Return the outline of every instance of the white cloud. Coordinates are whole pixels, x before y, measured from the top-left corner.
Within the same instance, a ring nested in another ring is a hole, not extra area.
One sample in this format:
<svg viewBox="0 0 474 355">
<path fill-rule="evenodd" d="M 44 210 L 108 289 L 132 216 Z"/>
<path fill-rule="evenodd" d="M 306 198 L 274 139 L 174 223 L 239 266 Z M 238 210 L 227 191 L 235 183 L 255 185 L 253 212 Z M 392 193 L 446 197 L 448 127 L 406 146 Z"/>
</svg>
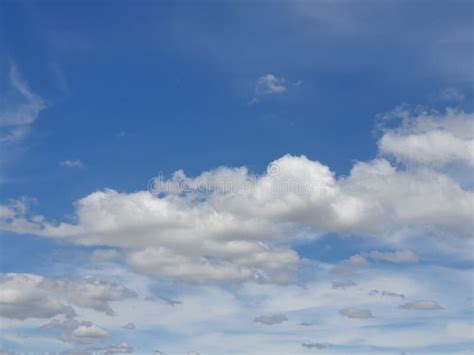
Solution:
<svg viewBox="0 0 474 355">
<path fill-rule="evenodd" d="M 74 310 L 50 295 L 47 291 L 41 287 L 44 279 L 41 276 L 29 274 L 2 274 L 0 277 L 0 316 L 6 318 L 22 320 L 28 318 L 50 318 L 62 314 L 69 316 L 73 316 L 76 312 Z"/>
<path fill-rule="evenodd" d="M 356 162 L 348 176 L 337 178 L 329 167 L 303 156 L 286 155 L 269 164 L 267 172 L 261 175 L 252 174 L 246 167 L 236 168 L 223 167 L 204 172 L 195 178 L 187 177 L 183 171 L 177 171 L 169 180 L 155 179 L 151 185 L 152 191 L 120 192 L 109 189 L 92 193 L 76 202 L 75 223 L 52 224 L 41 216 L 30 215 L 27 204 L 11 202 L 0 207 L 0 229 L 49 237 L 84 245 L 114 248 L 112 252 L 97 251 L 93 258 L 123 258 L 134 269 L 146 274 L 196 283 L 251 280 L 280 283 L 288 283 L 301 260 L 290 244 L 299 239 L 323 233 L 336 233 L 375 236 L 388 240 L 407 230 L 423 235 L 436 230 L 455 238 L 472 236 L 473 191 L 463 188 L 457 180 L 437 169 L 429 158 L 426 165 L 399 167 L 382 158 L 366 162 Z M 419 257 L 407 249 L 397 252 L 372 252 L 369 256 L 374 259 L 395 262 L 417 262 Z M 460 136 L 471 116 L 452 112 L 449 121 L 458 123 L 442 124 Z M 437 130 L 441 124 L 423 116 L 414 124 L 401 124 L 408 133 L 422 126 L 425 131 Z M 363 265 L 365 258 L 355 255 L 346 262 L 344 270 Z"/>
<path fill-rule="evenodd" d="M 280 94 L 287 91 L 288 82 L 284 78 L 280 78 L 272 74 L 267 74 L 258 78 L 255 88 L 255 95 L 253 99 L 249 102 L 250 106 L 252 104 L 258 103 L 260 96 L 276 94 Z M 298 81 L 295 85 L 300 86 L 302 82 Z"/>
<path fill-rule="evenodd" d="M 391 155 L 402 162 L 427 165 L 440 166 L 455 162 L 462 162 L 474 167 L 474 114 L 449 109 L 443 114 L 436 112 L 429 113 L 425 112 L 414 114 L 410 111 L 399 108 L 386 116 L 385 121 L 398 117 L 403 121 L 401 127 L 394 129 L 385 129 L 384 134 L 378 143 L 381 153 Z"/>
<path fill-rule="evenodd" d="M 35 121 L 40 113 L 46 106 L 42 98 L 31 91 L 27 83 L 21 79 L 16 66 L 11 65 L 8 75 L 10 90 L 2 94 L 3 98 L 0 103 L 0 142 L 13 142 L 22 139 L 28 133 L 30 125 Z"/>
<path fill-rule="evenodd" d="M 61 161 L 59 162 L 59 166 L 71 168 L 83 168 L 85 167 L 84 163 L 80 160 L 76 160 L 78 159 L 74 160 L 67 160 Z"/>
<path fill-rule="evenodd" d="M 419 261 L 419 257 L 411 250 L 402 250 L 404 251 L 383 252 L 377 251 L 373 251 L 369 253 L 370 258 L 377 260 L 386 261 L 394 263 L 415 263 Z"/>
<path fill-rule="evenodd" d="M 55 280 L 32 274 L 21 274 L 9 273 L 0 275 L 0 316 L 12 319 L 41 318 L 51 318 L 61 314 L 71 318 L 76 314 L 71 305 L 84 308 L 88 308 L 111 315 L 114 313 L 108 302 L 137 297 L 134 292 L 122 286 L 90 278 L 75 281 Z"/>
<path fill-rule="evenodd" d="M 98 249 L 93 252 L 90 258 L 92 262 L 111 262 L 119 260 L 122 258 L 122 255 L 118 250 L 114 249 Z"/>
<path fill-rule="evenodd" d="M 59 339 L 65 342 L 68 342 L 82 344 L 92 344 L 101 342 L 105 339 L 110 336 L 110 332 L 88 321 L 78 321 L 73 319 L 69 319 L 62 321 L 55 319 L 41 327 L 42 330 L 57 329 L 61 331 L 61 335 Z"/>
<path fill-rule="evenodd" d="M 288 90 L 285 85 L 286 81 L 284 78 L 279 78 L 272 74 L 267 74 L 260 77 L 257 81 L 256 89 L 256 94 L 260 95 L 271 94 L 282 93 Z"/>
<path fill-rule="evenodd" d="M 444 308 L 435 301 L 429 300 L 420 300 L 418 301 L 417 301 L 406 303 L 400 306 L 400 308 L 410 310 L 440 310 Z"/>
</svg>

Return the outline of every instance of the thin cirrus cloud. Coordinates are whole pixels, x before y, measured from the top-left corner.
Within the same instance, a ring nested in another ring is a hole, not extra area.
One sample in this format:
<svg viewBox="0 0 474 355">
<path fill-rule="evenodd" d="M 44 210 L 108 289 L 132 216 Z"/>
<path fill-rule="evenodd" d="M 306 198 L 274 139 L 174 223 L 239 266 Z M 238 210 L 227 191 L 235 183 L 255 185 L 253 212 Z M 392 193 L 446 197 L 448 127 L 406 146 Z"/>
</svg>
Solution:
<svg viewBox="0 0 474 355">
<path fill-rule="evenodd" d="M 12 65 L 9 70 L 8 75 L 8 83 L 9 89 L 4 92 L 0 105 L 0 142 L 5 143 L 12 143 L 20 140 L 28 134 L 31 126 L 39 116 L 40 112 L 46 108 L 46 104 L 42 98 L 31 90 L 27 82 L 22 79 L 16 66 Z"/>
<path fill-rule="evenodd" d="M 246 167 L 234 168 L 225 167 L 207 171 L 194 178 L 187 177 L 182 171 L 175 172 L 169 180 L 159 180 L 146 191 L 127 193 L 108 189 L 94 192 L 77 201 L 75 215 L 77 223 L 51 223 L 41 216 L 30 214 L 27 203 L 20 209 L 9 203 L 0 207 L 0 229 L 18 233 L 28 233 L 81 245 L 108 247 L 121 251 L 125 262 L 138 272 L 174 280 L 196 283 L 259 281 L 278 283 L 289 283 L 302 260 L 291 247 L 291 240 L 309 233 L 347 233 L 389 239 L 390 235 L 403 236 L 403 231 L 410 230 L 411 238 L 425 237 L 437 230 L 469 239 L 472 235 L 472 191 L 463 188 L 457 176 L 452 176 L 429 159 L 419 159 L 420 164 L 400 166 L 389 161 L 381 150 L 380 156 L 373 160 L 354 163 L 349 175 L 337 178 L 329 167 L 306 157 L 286 155 L 268 165 L 267 172 L 261 175 L 250 172 Z M 436 131 L 440 125 L 459 131 L 472 116 L 461 111 L 448 111 L 449 120 L 444 115 L 418 116 L 411 119 L 419 122 L 405 128 L 408 135 L 410 127 L 422 126 Z M 372 259 L 397 263 L 415 263 L 420 258 L 410 250 L 396 251 L 374 251 L 367 255 Z M 346 262 L 361 266 L 365 263 L 360 256 Z M 415 150 L 417 156 L 426 150 Z M 460 160 L 468 166 L 470 161 Z M 130 239 L 130 232 L 136 237 Z"/>
<path fill-rule="evenodd" d="M 376 260 L 389 262 L 396 263 L 415 263 L 419 261 L 419 257 L 411 250 L 403 250 L 401 251 L 385 252 L 377 251 L 373 251 L 369 253 L 370 258 Z"/>
</svg>

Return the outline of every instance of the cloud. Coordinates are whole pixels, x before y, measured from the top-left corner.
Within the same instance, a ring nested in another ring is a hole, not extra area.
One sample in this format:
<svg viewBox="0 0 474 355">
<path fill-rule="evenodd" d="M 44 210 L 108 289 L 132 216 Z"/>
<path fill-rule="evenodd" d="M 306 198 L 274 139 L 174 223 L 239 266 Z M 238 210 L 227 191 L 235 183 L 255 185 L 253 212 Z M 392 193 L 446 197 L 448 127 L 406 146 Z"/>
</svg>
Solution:
<svg viewBox="0 0 474 355">
<path fill-rule="evenodd" d="M 257 81 L 256 89 L 255 90 L 258 95 L 274 94 L 281 93 L 287 91 L 287 87 L 285 85 L 286 80 L 283 78 L 279 78 L 272 74 L 267 74 L 260 77 Z"/>
<path fill-rule="evenodd" d="M 445 113 L 433 112 L 422 112 L 415 114 L 403 108 L 398 108 L 384 117 L 384 122 L 399 118 L 402 122 L 400 127 L 393 129 L 384 129 L 384 133 L 378 144 L 381 153 L 393 156 L 400 161 L 406 163 L 441 166 L 451 163 L 459 162 L 474 166 L 474 135 L 473 124 L 474 114 L 451 109 L 447 109 Z"/>
<path fill-rule="evenodd" d="M 19 208 L 15 200 L 0 206 L 0 230 L 43 236 L 82 245 L 112 248 L 122 255 L 126 263 L 139 272 L 168 279 L 196 283 L 256 281 L 260 282 L 289 283 L 301 261 L 297 253 L 291 248 L 292 242 L 311 236 L 332 233 L 377 237 L 384 240 L 409 231 L 413 235 L 430 235 L 435 231 L 448 236 L 472 238 L 472 219 L 473 191 L 464 188 L 454 176 L 449 176 L 432 164 L 401 167 L 383 158 L 355 163 L 348 176 L 338 177 L 327 166 L 303 156 L 286 155 L 269 164 L 266 172 L 262 174 L 251 173 L 246 167 L 235 168 L 223 167 L 204 172 L 197 177 L 187 177 L 183 171 L 177 171 L 168 179 L 157 178 L 151 181 L 150 191 L 120 192 L 110 189 L 93 192 L 75 203 L 74 223 L 51 223 L 41 216 L 31 214 L 26 202 Z M 371 259 L 395 262 L 415 262 L 419 259 L 411 250 L 391 252 L 374 251 L 368 255 Z M 343 268 L 346 272 L 364 264 L 364 256 L 357 255 L 344 262 Z M 465 114 L 456 113 L 456 119 L 465 120 Z M 110 251 L 112 259 L 119 255 Z"/>
<path fill-rule="evenodd" d="M 80 280 L 73 281 L 59 280 L 54 280 L 44 279 L 42 287 L 52 292 L 61 295 L 70 302 L 80 307 L 93 309 L 98 312 L 103 312 L 109 315 L 115 314 L 108 302 L 121 300 L 138 297 L 135 292 L 121 285 L 107 282 L 90 277 Z"/>
<path fill-rule="evenodd" d="M 369 264 L 368 263 L 368 261 L 363 257 L 357 254 L 358 255 L 354 255 L 349 258 L 348 261 L 351 265 L 357 266 L 361 266 Z"/>
<path fill-rule="evenodd" d="M 355 319 L 366 319 L 373 318 L 373 316 L 370 310 L 366 309 L 352 308 L 345 308 L 339 310 L 339 314 L 348 318 Z"/>
<path fill-rule="evenodd" d="M 90 257 L 91 262 L 111 262 L 119 260 L 123 257 L 119 250 L 113 249 L 99 249 L 94 251 Z"/>
<path fill-rule="evenodd" d="M 252 104 L 258 103 L 259 99 L 258 98 L 262 96 L 269 95 L 285 93 L 288 89 L 288 82 L 284 78 L 280 78 L 272 74 L 267 74 L 258 78 L 255 88 L 255 95 L 253 99 L 249 102 L 250 106 Z M 293 85 L 300 86 L 302 82 L 299 81 Z"/>
<path fill-rule="evenodd" d="M 48 279 L 42 276 L 31 274 L 21 274 L 9 273 L 0 275 L 0 316 L 13 319 L 40 318 L 50 318 L 62 314 L 70 318 L 76 314 L 70 304 L 84 308 L 88 308 L 111 315 L 115 314 L 109 305 L 109 301 L 117 301 L 137 296 L 134 292 L 122 286 L 90 278 L 73 281 Z"/>
<path fill-rule="evenodd" d="M 429 300 L 418 300 L 420 301 L 416 301 L 407 303 L 400 305 L 400 308 L 408 310 L 427 310 L 425 311 L 434 310 L 440 310 L 444 308 L 437 303 L 437 302 Z"/>
<path fill-rule="evenodd" d="M 465 101 L 463 100 L 466 98 L 464 94 L 460 91 L 454 88 L 448 88 L 440 92 L 436 97 L 437 101 L 457 102 Z"/>
<path fill-rule="evenodd" d="M 387 291 L 383 291 L 375 290 L 376 289 L 372 290 L 367 294 L 370 296 L 376 296 L 380 295 L 382 297 L 395 297 L 405 299 L 405 295 L 403 294 Z"/>
<path fill-rule="evenodd" d="M 73 319 L 69 319 L 62 321 L 55 319 L 41 327 L 42 330 L 57 329 L 61 331 L 61 335 L 59 339 L 65 342 L 68 342 L 82 344 L 92 344 L 101 342 L 110 336 L 110 332 L 88 321 L 78 321 Z"/>
<path fill-rule="evenodd" d="M 7 143 L 17 141 L 21 139 L 28 134 L 30 126 L 37 118 L 40 113 L 46 106 L 42 98 L 31 91 L 27 83 L 22 80 L 15 65 L 11 65 L 8 75 L 10 90 L 2 94 L 3 98 L 0 104 L 0 142 Z"/>
<path fill-rule="evenodd" d="M 133 353 L 134 351 L 133 347 L 129 345 L 129 344 L 125 342 L 122 342 L 117 344 L 111 345 L 107 347 L 102 348 L 94 349 L 94 351 L 99 351 L 105 354 L 105 355 L 123 353 Z"/>
<path fill-rule="evenodd" d="M 281 314 L 264 315 L 254 318 L 254 322 L 263 324 L 268 325 L 273 325 L 282 323 L 288 320 L 287 316 L 283 314 L 279 313 Z"/>
<path fill-rule="evenodd" d="M 131 330 L 135 330 L 136 328 L 135 324 L 131 322 L 128 323 L 123 326 L 124 329 Z"/>
<path fill-rule="evenodd" d="M 402 250 L 404 251 L 385 252 L 373 251 L 369 253 L 370 258 L 377 260 L 385 261 L 395 263 L 415 263 L 419 261 L 419 257 L 415 253 L 410 250 Z"/>
<path fill-rule="evenodd" d="M 47 290 L 42 288 L 42 283 L 44 279 L 41 276 L 29 274 L 2 274 L 0 277 L 0 316 L 11 319 L 18 319 L 23 320 L 29 318 L 50 318 L 62 314 L 70 317 L 76 314 L 72 307 L 66 305 L 50 295 Z"/>
<path fill-rule="evenodd" d="M 59 162 L 59 166 L 71 168 L 83 168 L 85 167 L 84 163 L 80 160 L 76 160 L 78 159 L 74 160 L 67 160 L 61 161 Z"/>
</svg>

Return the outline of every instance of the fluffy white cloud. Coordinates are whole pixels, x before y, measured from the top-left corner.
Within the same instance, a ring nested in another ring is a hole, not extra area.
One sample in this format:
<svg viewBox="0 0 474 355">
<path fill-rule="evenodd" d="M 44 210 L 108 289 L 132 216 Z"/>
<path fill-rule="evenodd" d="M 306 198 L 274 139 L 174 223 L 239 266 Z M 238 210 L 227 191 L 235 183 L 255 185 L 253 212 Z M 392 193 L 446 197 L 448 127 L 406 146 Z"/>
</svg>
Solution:
<svg viewBox="0 0 474 355">
<path fill-rule="evenodd" d="M 69 316 L 73 316 L 75 312 L 72 308 L 67 306 L 53 297 L 42 287 L 43 277 L 37 275 L 27 274 L 2 274 L 0 277 L 0 316 L 6 318 L 22 320 L 28 318 L 50 318 L 62 314 Z"/>
<path fill-rule="evenodd" d="M 474 167 L 474 137 L 473 114 L 449 109 L 443 114 L 436 112 L 431 113 L 423 112 L 414 115 L 407 110 L 399 109 L 386 116 L 388 118 L 399 117 L 403 120 L 401 127 L 394 129 L 386 129 L 383 136 L 379 142 L 380 153 L 392 155 L 402 162 L 439 166 L 455 162 L 464 162 Z"/>
<path fill-rule="evenodd" d="M 123 193 L 108 189 L 92 193 L 76 202 L 76 223 L 51 224 L 41 216 L 29 215 L 26 205 L 11 203 L 0 208 L 0 229 L 62 239 L 76 244 L 106 246 L 116 250 L 105 255 L 103 251 L 97 251 L 96 258 L 122 258 L 137 271 L 170 279 L 194 282 L 233 281 L 253 280 L 282 283 L 288 282 L 301 261 L 289 245 L 295 240 L 322 233 L 337 233 L 389 237 L 407 229 L 422 233 L 435 230 L 458 237 L 472 237 L 473 191 L 464 188 L 452 177 L 437 169 L 430 158 L 421 166 L 399 167 L 382 158 L 367 162 L 356 162 L 348 176 L 338 178 L 327 166 L 303 156 L 285 156 L 269 164 L 266 174 L 254 175 L 246 168 L 220 168 L 205 172 L 194 178 L 187 177 L 182 171 L 177 171 L 169 180 L 155 179 L 150 185 L 151 191 Z M 403 132 L 416 132 L 422 127 L 427 133 L 444 127 L 461 136 L 472 116 L 452 111 L 446 122 L 423 116 L 416 119 L 414 123 L 402 124 Z M 408 251 L 392 253 L 374 252 L 369 255 L 375 259 L 397 262 L 417 261 L 417 256 Z M 365 259 L 361 256 L 355 256 L 346 263 L 362 266 Z"/>
<path fill-rule="evenodd" d="M 286 80 L 282 78 L 279 78 L 272 74 L 267 74 L 262 76 L 258 79 L 255 91 L 257 95 L 270 94 L 281 93 L 287 91 L 286 85 L 285 84 Z"/>
<path fill-rule="evenodd" d="M 42 330 L 57 329 L 61 331 L 61 335 L 59 339 L 65 342 L 68 342 L 82 344 L 92 344 L 101 342 L 110 335 L 109 331 L 98 326 L 88 321 L 78 321 L 74 319 L 67 319 L 63 321 L 55 319 L 41 327 Z"/>
<path fill-rule="evenodd" d="M 32 274 L 18 274 L 10 273 L 0 275 L 0 316 L 13 319 L 40 318 L 50 318 L 62 314 L 70 318 L 76 315 L 71 305 L 91 309 L 111 315 L 114 313 L 108 302 L 126 299 L 137 296 L 134 292 L 120 285 L 106 282 L 91 278 L 76 281 L 54 280 Z"/>
</svg>

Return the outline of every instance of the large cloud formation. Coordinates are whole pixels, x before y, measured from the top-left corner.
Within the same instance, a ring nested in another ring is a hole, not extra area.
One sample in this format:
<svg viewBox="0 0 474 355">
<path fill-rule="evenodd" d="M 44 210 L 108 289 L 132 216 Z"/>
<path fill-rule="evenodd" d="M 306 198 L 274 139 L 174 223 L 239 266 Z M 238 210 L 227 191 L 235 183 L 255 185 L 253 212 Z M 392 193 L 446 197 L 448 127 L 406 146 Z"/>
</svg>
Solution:
<svg viewBox="0 0 474 355">
<path fill-rule="evenodd" d="M 150 185 L 150 190 L 126 193 L 109 189 L 92 193 L 76 202 L 76 223 L 49 224 L 42 216 L 30 216 L 25 205 L 18 202 L 0 207 L 0 229 L 62 239 L 76 244 L 107 246 L 122 250 L 126 262 L 137 271 L 170 279 L 197 282 L 256 280 L 281 283 L 288 282 L 300 261 L 299 256 L 289 245 L 294 239 L 324 233 L 339 233 L 372 236 L 390 236 L 401 230 L 435 230 L 462 237 L 471 237 L 473 193 L 462 185 L 445 167 L 448 163 L 461 164 L 471 170 L 473 140 L 472 127 L 473 115 L 448 109 L 445 114 L 420 113 L 413 117 L 402 111 L 402 124 L 397 128 L 384 129 L 379 144 L 381 157 L 367 162 L 356 162 L 348 176 L 336 177 L 329 167 L 303 156 L 286 155 L 271 163 L 264 175 L 253 175 L 246 167 L 236 168 L 221 167 L 192 178 L 177 170 L 170 179 L 155 178 Z M 384 154 L 395 157 L 402 165 L 391 163 Z"/>
</svg>

